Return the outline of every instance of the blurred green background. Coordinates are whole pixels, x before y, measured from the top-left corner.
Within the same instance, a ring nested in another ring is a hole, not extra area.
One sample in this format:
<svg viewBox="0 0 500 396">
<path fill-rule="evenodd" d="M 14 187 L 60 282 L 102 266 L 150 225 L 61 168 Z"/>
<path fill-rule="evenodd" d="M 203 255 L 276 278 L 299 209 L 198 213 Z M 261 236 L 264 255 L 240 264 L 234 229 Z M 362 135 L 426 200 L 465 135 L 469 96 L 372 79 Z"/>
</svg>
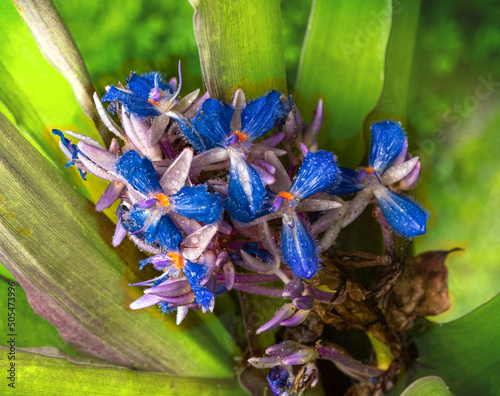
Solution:
<svg viewBox="0 0 500 396">
<path fill-rule="evenodd" d="M 414 253 L 460 247 L 464 250 L 449 257 L 448 262 L 452 308 L 437 319 L 446 322 L 463 315 L 495 295 L 500 291 L 500 270 L 498 240 L 500 229 L 499 202 L 495 195 L 500 192 L 500 177 L 496 149 L 500 142 L 496 126 L 500 118 L 500 55 L 500 8 L 492 1 L 469 2 L 462 0 L 434 2 L 423 0 L 418 25 L 409 94 L 408 116 L 411 152 L 420 156 L 423 165 L 422 180 L 414 193 L 430 213 L 428 233 L 414 241 Z M 125 80 L 129 71 L 161 70 L 167 77 L 176 76 L 176 61 L 181 58 L 185 93 L 202 85 L 201 70 L 192 25 L 193 10 L 188 1 L 84 1 L 56 0 L 55 3 L 67 24 L 81 52 L 96 88 L 102 94 L 105 85 Z M 294 90 L 301 50 L 312 0 L 289 0 L 282 2 L 283 35 L 289 92 Z M 48 76 L 27 59 L 16 66 L 20 76 L 19 85 L 32 84 L 49 79 L 62 86 L 71 102 L 71 91 L 61 77 Z M 13 6 L 8 0 L 2 0 L 1 11 L 11 13 L 10 20 L 14 29 L 22 21 Z M 3 94 L 0 109 L 22 126 L 22 119 Z M 52 90 L 43 85 L 43 102 L 50 104 Z M 69 120 L 84 131 L 91 126 L 81 121 Z M 71 179 L 77 179 L 76 170 L 71 170 Z M 307 112 L 303 110 L 305 120 L 311 119 Z M 96 184 L 98 190 L 102 191 L 104 184 Z M 335 130 L 328 136 L 335 137 Z"/>
</svg>

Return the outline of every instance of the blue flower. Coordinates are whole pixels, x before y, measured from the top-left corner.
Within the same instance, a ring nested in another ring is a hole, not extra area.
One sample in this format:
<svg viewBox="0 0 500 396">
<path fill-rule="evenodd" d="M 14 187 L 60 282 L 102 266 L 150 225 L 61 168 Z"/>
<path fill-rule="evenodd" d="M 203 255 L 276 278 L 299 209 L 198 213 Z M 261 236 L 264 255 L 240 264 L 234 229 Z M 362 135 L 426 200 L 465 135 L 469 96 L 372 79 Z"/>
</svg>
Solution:
<svg viewBox="0 0 500 396">
<path fill-rule="evenodd" d="M 292 384 L 288 382 L 289 372 L 287 368 L 283 366 L 276 366 L 272 368 L 267 376 L 267 380 L 271 389 L 275 396 L 282 396 L 288 394 L 287 389 Z"/>
<path fill-rule="evenodd" d="M 86 181 L 86 172 L 81 169 L 78 165 L 79 161 L 78 160 L 78 155 L 80 151 L 76 145 L 71 142 L 71 140 L 67 139 L 61 131 L 53 128 L 52 133 L 55 135 L 59 136 L 61 140 L 60 148 L 69 160 L 65 166 L 67 168 L 73 165 L 75 165 L 79 171 L 82 179 Z"/>
<path fill-rule="evenodd" d="M 317 271 L 319 262 L 317 249 L 314 241 L 306 227 L 299 218 L 296 212 L 289 207 L 284 208 L 282 220 L 282 248 L 284 259 L 297 277 L 305 279 L 310 279 Z"/>
<path fill-rule="evenodd" d="M 282 245 L 283 257 L 294 273 L 298 278 L 310 279 L 316 272 L 319 264 L 316 244 L 307 228 L 295 211 L 296 206 L 304 199 L 329 188 L 336 182 L 338 175 L 338 167 L 332 154 L 321 150 L 316 152 L 308 152 L 299 171 L 288 192 L 284 191 L 278 194 L 275 210 L 283 208 L 282 215 Z"/>
<path fill-rule="evenodd" d="M 200 283 L 201 279 L 205 276 L 207 272 L 207 268 L 205 266 L 187 261 L 184 267 L 184 273 L 195 295 L 195 303 L 200 305 L 206 311 L 212 311 L 214 307 L 214 295 L 211 291 L 206 288 L 201 286 Z"/>
<path fill-rule="evenodd" d="M 169 300 L 169 304 L 162 308 L 170 308 L 174 306 L 185 306 L 193 302 L 201 306 L 204 312 L 213 311 L 215 299 L 214 292 L 205 286 L 209 280 L 211 274 L 208 270 L 209 266 L 193 262 L 199 260 L 206 263 L 208 255 L 204 256 L 203 253 L 217 231 L 217 227 L 207 225 L 191 234 L 174 250 L 169 253 L 156 255 L 141 261 L 141 269 L 148 263 L 152 264 L 156 270 L 164 272 L 161 276 L 145 282 L 141 282 L 140 285 L 154 286 L 144 292 L 147 294 L 154 295 L 160 298 L 171 297 L 179 297 L 179 299 Z M 132 303 L 133 310 L 158 303 L 155 299 L 143 298 L 145 305 L 141 302 Z M 186 310 L 181 310 L 178 314 L 178 319 L 182 320 L 181 316 L 185 314 Z M 190 287 L 185 288 L 186 279 Z M 182 273 L 186 277 L 183 282 Z M 189 245 L 196 244 L 196 246 Z"/>
<path fill-rule="evenodd" d="M 179 114 L 169 114 L 172 118 L 176 119 L 187 140 L 191 143 L 196 150 L 203 151 L 219 148 L 227 150 L 230 162 L 229 196 L 226 202 L 226 207 L 235 219 L 241 222 L 252 221 L 259 215 L 259 211 L 263 205 L 266 194 L 263 184 L 257 172 L 246 162 L 246 153 L 252 142 L 260 138 L 276 125 L 286 114 L 284 105 L 278 92 L 274 90 L 256 100 L 246 103 L 243 90 L 236 90 L 233 106 L 215 99 L 207 99 L 199 109 L 195 117 L 189 120 Z"/>
<path fill-rule="evenodd" d="M 102 102 L 113 102 L 116 100 L 121 102 L 127 111 L 140 117 L 155 116 L 161 115 L 166 110 L 163 108 L 169 101 L 169 109 L 175 98 L 174 89 L 165 83 L 159 72 L 152 72 L 143 74 L 139 76 L 133 71 L 127 79 L 126 90 L 111 85 L 107 90 L 106 94 L 102 98 Z M 117 106 L 110 105 L 107 110 L 114 114 Z"/>
<path fill-rule="evenodd" d="M 294 180 L 290 189 L 289 193 L 293 195 L 296 200 L 300 201 L 309 197 L 314 194 L 324 191 L 332 186 L 337 181 L 338 173 L 338 168 L 332 153 L 321 150 L 316 152 L 310 152 L 306 155 L 298 173 Z"/>
<path fill-rule="evenodd" d="M 278 92 L 273 90 L 264 96 L 248 103 L 245 102 L 243 91 L 239 90 L 235 94 L 235 107 L 212 98 L 206 100 L 195 115 L 190 121 L 178 114 L 171 115 L 178 123 L 190 144 L 198 151 L 206 151 L 217 147 L 228 148 L 242 143 L 249 144 L 260 138 L 275 126 L 278 121 L 285 116 L 285 107 Z"/>
<path fill-rule="evenodd" d="M 345 226 L 354 220 L 363 210 L 374 196 L 385 217 L 394 230 L 398 233 L 409 238 L 425 233 L 428 213 L 409 198 L 395 192 L 386 187 L 404 179 L 418 166 L 418 157 L 411 158 L 406 154 L 407 139 L 399 122 L 383 121 L 372 125 L 372 140 L 368 166 L 358 172 L 347 168 L 340 168 L 341 182 L 328 190 L 328 194 L 337 195 L 359 193 L 351 203 L 343 224 Z"/>
<path fill-rule="evenodd" d="M 178 189 L 172 187 L 174 181 L 168 178 L 171 173 L 174 178 L 174 172 L 169 172 L 170 169 L 177 167 L 175 161 L 166 172 L 167 180 L 162 179 L 162 183 L 170 185 L 164 189 L 175 194 L 166 195 L 159 181 L 154 167 L 150 160 L 145 157 L 143 159 L 137 152 L 130 150 L 117 160 L 116 171 L 128 182 L 130 186 L 144 197 L 141 201 L 128 208 L 122 205 L 122 224 L 129 233 L 139 234 L 148 242 L 165 248 L 169 251 L 178 251 L 182 236 L 168 214 L 174 212 L 185 217 L 206 223 L 212 223 L 219 218 L 222 207 L 222 197 L 216 193 L 212 194 L 207 191 L 206 186 L 188 186 Z M 190 166 L 187 166 L 186 172 L 174 183 L 179 187 L 184 184 Z M 182 154 L 178 157 L 182 159 L 188 155 Z"/>
</svg>

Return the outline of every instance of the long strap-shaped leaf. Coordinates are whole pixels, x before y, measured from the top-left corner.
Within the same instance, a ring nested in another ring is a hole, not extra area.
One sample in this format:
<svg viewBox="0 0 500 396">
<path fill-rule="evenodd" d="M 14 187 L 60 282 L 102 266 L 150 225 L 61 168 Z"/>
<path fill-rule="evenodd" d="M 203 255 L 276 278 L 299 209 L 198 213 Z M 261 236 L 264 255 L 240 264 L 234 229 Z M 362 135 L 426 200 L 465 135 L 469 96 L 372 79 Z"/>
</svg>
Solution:
<svg viewBox="0 0 500 396">
<path fill-rule="evenodd" d="M 103 214 L 95 212 L 92 204 L 80 195 L 42 155 L 21 136 L 4 115 L 0 113 L 0 261 L 9 269 L 26 292 L 31 305 L 36 312 L 56 326 L 67 343 L 85 353 L 126 366 L 145 370 L 162 371 L 178 375 L 227 376 L 233 371 L 229 356 L 232 346 L 229 336 L 219 322 L 207 315 L 208 322 L 201 321 L 195 312 L 188 316 L 186 326 L 176 327 L 172 316 L 161 316 L 155 307 L 148 312 L 133 312 L 127 307 L 142 292 L 127 285 L 132 282 L 147 279 L 151 274 L 137 272 L 138 260 L 142 257 L 130 242 L 115 250 L 110 245 L 114 226 Z"/>
<path fill-rule="evenodd" d="M 108 395 L 118 396 L 131 395 L 166 395 L 175 396 L 198 395 L 216 396 L 245 394 L 239 386 L 235 378 L 196 378 L 178 377 L 157 373 L 149 373 L 102 365 L 74 363 L 63 358 L 50 357 L 17 349 L 14 355 L 16 360 L 8 360 L 9 352 L 9 347 L 0 346 L 1 356 L 0 360 L 4 373 L 3 393 L 29 396 L 55 394 L 62 396 L 83 395 L 87 396 Z M 14 381 L 10 381 L 11 374 L 6 370 L 12 367 Z M 16 387 L 8 390 L 8 384 L 12 384 Z"/>
<path fill-rule="evenodd" d="M 357 0 L 314 0 L 312 6 L 300 61 L 295 94 L 295 99 L 306 121 L 310 120 L 309 113 L 315 109 L 317 100 L 323 98 L 325 108 L 325 123 L 319 137 L 320 145 L 334 151 L 339 157 L 339 161 L 345 166 L 357 167 L 363 155 L 363 142 L 361 128 L 365 116 L 376 103 L 382 89 L 384 58 L 392 13 L 391 0 L 375 0 L 371 1 Z"/>
<path fill-rule="evenodd" d="M 280 4 L 279 0 L 189 0 L 195 9 L 194 26 L 204 78 L 210 96 L 227 101 L 231 100 L 234 90 L 240 86 L 245 92 L 247 99 L 252 99 L 263 94 L 269 90 L 275 89 L 281 92 L 286 92 L 286 74 L 284 58 Z"/>
<path fill-rule="evenodd" d="M 30 29 L 41 51 L 47 60 L 64 76 L 71 86 L 78 102 L 86 114 L 95 122 L 101 136 L 106 145 L 109 143 L 109 133 L 100 120 L 92 98 L 94 90 L 89 74 L 81 55 L 59 12 L 51 0 L 12 0 L 26 24 Z"/>
<path fill-rule="evenodd" d="M 393 1 L 394 13 L 392 22 L 390 35 L 385 56 L 384 77 L 384 82 L 381 96 L 373 111 L 366 117 L 364 129 L 367 134 L 369 128 L 374 122 L 389 118 L 401 121 L 405 127 L 407 116 L 408 95 L 417 28 L 421 1 L 417 0 Z"/>
</svg>

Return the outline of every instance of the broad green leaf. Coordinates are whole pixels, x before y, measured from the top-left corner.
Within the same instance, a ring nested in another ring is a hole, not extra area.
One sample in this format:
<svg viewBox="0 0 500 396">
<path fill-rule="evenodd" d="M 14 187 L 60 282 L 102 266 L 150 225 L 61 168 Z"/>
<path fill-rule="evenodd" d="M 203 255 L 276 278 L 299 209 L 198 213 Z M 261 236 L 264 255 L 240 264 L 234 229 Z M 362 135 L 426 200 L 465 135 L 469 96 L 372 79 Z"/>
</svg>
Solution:
<svg viewBox="0 0 500 396">
<path fill-rule="evenodd" d="M 251 1 L 237 0 L 230 1 L 224 0 L 189 0 L 195 9 L 194 25 L 205 83 L 211 96 L 223 100 L 230 101 L 235 89 L 240 87 L 245 91 L 247 99 L 252 99 L 272 89 L 282 92 L 286 92 L 286 76 L 283 47 L 280 4 L 279 0 L 255 0 Z"/>
<path fill-rule="evenodd" d="M 366 117 L 364 130 L 366 134 L 369 132 L 369 128 L 373 123 L 381 120 L 390 119 L 401 121 L 404 127 L 407 122 L 408 95 L 409 93 L 410 79 L 420 7 L 420 0 L 402 0 L 404 1 L 393 0 L 393 16 L 389 38 L 385 57 L 384 78 L 382 93 L 380 98 L 374 110 Z"/>
<path fill-rule="evenodd" d="M 295 100 L 306 121 L 311 120 L 309 115 L 316 107 L 316 103 L 321 97 L 324 101 L 325 111 L 325 120 L 323 130 L 319 137 L 320 145 L 334 151 L 339 157 L 339 162 L 344 166 L 358 166 L 363 154 L 363 138 L 361 132 L 363 120 L 376 103 L 382 90 L 384 61 L 384 56 L 390 27 L 392 7 L 390 0 L 377 0 L 368 2 L 360 0 L 314 0 L 312 6 L 306 36 L 302 52 L 296 86 Z"/>
<path fill-rule="evenodd" d="M 0 198 L 2 209 L 0 213 L 0 260 L 14 276 L 28 295 L 28 299 L 35 312 L 56 326 L 64 339 L 73 350 L 126 366 L 144 370 L 161 371 L 179 375 L 226 376 L 233 372 L 230 356 L 233 346 L 230 337 L 213 315 L 190 314 L 182 327 L 174 326 L 175 318 L 170 315 L 162 316 L 155 307 L 147 311 L 131 311 L 127 306 L 143 293 L 137 288 L 132 288 L 127 284 L 154 277 L 153 272 L 138 272 L 138 262 L 143 256 L 128 240 L 117 249 L 110 247 L 114 226 L 103 214 L 95 212 L 92 204 L 82 196 L 27 142 L 4 116 L 0 114 Z"/>
<path fill-rule="evenodd" d="M 407 376 L 413 379 L 431 375 L 440 376 L 456 396 L 485 395 L 500 395 L 500 345 L 498 341 L 498 330 L 500 326 L 500 294 L 491 300 L 464 317 L 442 325 L 429 322 L 416 326 L 414 334 L 419 357 Z M 404 380 L 399 385 L 399 389 L 406 384 Z"/>
<path fill-rule="evenodd" d="M 428 376 L 415 381 L 400 395 L 402 396 L 451 396 L 449 389 L 441 378 L 434 376 Z"/>
<path fill-rule="evenodd" d="M 46 356 L 17 349 L 15 353 L 15 361 L 8 361 L 8 347 L 0 346 L 1 362 L 4 369 L 11 368 L 10 364 L 14 362 L 15 376 L 15 389 L 9 389 L 6 393 L 29 396 L 55 394 L 63 396 L 83 395 L 90 396 L 112 395 L 116 396 L 141 395 L 167 395 L 174 396 L 197 395 L 217 396 L 228 395 L 244 395 L 235 378 L 206 378 L 180 377 L 157 373 L 152 373 L 96 364 L 75 363 L 64 358 Z M 3 386 L 6 390 L 10 379 L 4 378 Z"/>
<path fill-rule="evenodd" d="M 52 0 L 12 0 L 19 13 L 30 30 L 37 43 L 40 50 L 47 60 L 61 73 L 71 86 L 78 102 L 83 110 L 95 123 L 104 142 L 108 147 L 110 140 L 110 133 L 101 122 L 92 98 L 95 91 L 85 64 L 73 39 Z"/>
<path fill-rule="evenodd" d="M 99 136 L 92 121 L 85 115 L 76 101 L 70 86 L 56 69 L 45 60 L 29 30 L 11 2 L 3 0 L 0 4 L 0 72 L 2 78 L 2 86 L 0 90 L 0 108 L 32 144 L 57 167 L 63 172 L 65 177 L 72 180 L 73 184 L 93 202 L 97 202 L 100 195 L 106 187 L 107 183 L 96 178 L 88 177 L 88 182 L 83 181 L 75 168 L 64 170 L 64 165 L 67 161 L 58 146 L 58 138 L 51 133 L 52 128 L 77 132 L 99 140 Z"/>
<path fill-rule="evenodd" d="M 75 355 L 75 353 L 66 345 L 58 331 L 53 325 L 43 318 L 37 315 L 29 305 L 25 291 L 16 283 L 15 290 L 15 302 L 9 301 L 5 298 L 0 300 L 0 311 L 7 313 L 12 306 L 7 303 L 15 304 L 16 330 L 17 335 L 16 342 L 16 347 L 23 348 L 30 348 L 51 347 L 56 348 L 70 354 Z M 13 279 L 0 276 L 0 287 L 7 292 L 10 283 Z M 5 323 L 2 327 L 8 329 L 8 323 Z M 0 323 L 4 323 L 5 318 L 1 319 Z"/>
</svg>

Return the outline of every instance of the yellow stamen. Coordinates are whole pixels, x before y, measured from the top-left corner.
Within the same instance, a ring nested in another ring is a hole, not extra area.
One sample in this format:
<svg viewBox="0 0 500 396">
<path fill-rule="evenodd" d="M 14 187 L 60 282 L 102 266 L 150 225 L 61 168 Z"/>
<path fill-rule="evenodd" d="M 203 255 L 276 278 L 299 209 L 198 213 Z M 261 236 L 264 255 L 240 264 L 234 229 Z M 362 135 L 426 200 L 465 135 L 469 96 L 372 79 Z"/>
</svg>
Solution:
<svg viewBox="0 0 500 396">
<path fill-rule="evenodd" d="M 184 259 L 180 254 L 176 253 L 168 253 L 167 256 L 170 257 L 173 263 L 176 268 L 180 269 L 184 267 Z"/>
<path fill-rule="evenodd" d="M 366 170 L 366 172 L 370 174 L 374 172 L 372 171 L 375 170 L 371 167 L 367 167 Z"/>
<path fill-rule="evenodd" d="M 161 193 L 153 196 L 164 206 L 166 206 L 165 207 L 170 205 L 170 199 L 165 194 Z"/>
<path fill-rule="evenodd" d="M 157 102 L 156 102 L 149 98 L 148 101 L 153 104 L 157 106 L 159 106 L 161 105 Z"/>
<path fill-rule="evenodd" d="M 283 198 L 289 201 L 293 199 L 293 195 L 287 192 L 283 191 L 279 193 L 278 196 Z"/>
</svg>

